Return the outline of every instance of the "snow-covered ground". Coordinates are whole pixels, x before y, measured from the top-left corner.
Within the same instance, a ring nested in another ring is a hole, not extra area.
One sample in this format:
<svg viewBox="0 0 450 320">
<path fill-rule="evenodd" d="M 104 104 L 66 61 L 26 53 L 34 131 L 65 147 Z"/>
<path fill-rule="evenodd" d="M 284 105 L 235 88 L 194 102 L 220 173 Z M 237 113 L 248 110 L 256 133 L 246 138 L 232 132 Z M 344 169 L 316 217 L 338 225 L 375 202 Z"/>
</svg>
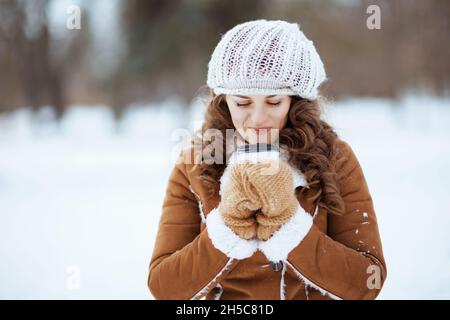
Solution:
<svg viewBox="0 0 450 320">
<path fill-rule="evenodd" d="M 133 107 L 116 128 L 108 108 L 74 106 L 59 125 L 47 119 L 46 111 L 35 117 L 23 110 L 0 119 L 0 298 L 115 299 L 151 299 L 146 285 L 147 269 L 153 245 L 168 177 L 177 153 L 173 130 L 184 127 L 189 130 L 198 125 L 201 110 L 195 103 L 192 112 L 185 113 L 174 100 L 158 107 Z M 450 182 L 450 170 L 446 167 L 450 162 L 450 100 L 429 97 L 417 97 L 410 95 L 399 101 L 372 99 L 351 99 L 331 105 L 325 111 L 324 116 L 350 144 L 361 162 L 375 204 L 388 268 L 388 278 L 379 299 L 406 298 L 450 298 Z"/>
</svg>

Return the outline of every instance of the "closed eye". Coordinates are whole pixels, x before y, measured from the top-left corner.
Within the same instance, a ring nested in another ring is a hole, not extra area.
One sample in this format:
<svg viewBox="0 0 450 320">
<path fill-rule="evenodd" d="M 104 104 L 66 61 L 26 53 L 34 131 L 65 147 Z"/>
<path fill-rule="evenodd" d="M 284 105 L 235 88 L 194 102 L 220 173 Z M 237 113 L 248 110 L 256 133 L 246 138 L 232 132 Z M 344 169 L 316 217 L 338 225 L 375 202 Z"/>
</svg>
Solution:
<svg viewBox="0 0 450 320">
<path fill-rule="evenodd" d="M 274 103 L 267 103 L 272 106 L 276 106 L 281 104 L 281 100 L 280 102 Z M 237 103 L 238 108 L 239 107 L 243 107 L 251 105 L 249 104 L 241 104 Z"/>
</svg>

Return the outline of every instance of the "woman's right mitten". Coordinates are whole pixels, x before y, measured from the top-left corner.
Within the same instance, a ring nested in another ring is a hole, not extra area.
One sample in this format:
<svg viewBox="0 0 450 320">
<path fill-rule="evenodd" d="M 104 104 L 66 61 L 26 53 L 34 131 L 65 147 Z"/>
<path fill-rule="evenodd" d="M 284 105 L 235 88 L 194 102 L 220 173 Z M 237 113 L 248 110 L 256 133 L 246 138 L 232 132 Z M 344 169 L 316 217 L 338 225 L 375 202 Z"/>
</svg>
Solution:
<svg viewBox="0 0 450 320">
<path fill-rule="evenodd" d="M 257 237 L 257 223 L 255 215 L 256 211 L 261 209 L 260 202 L 257 193 L 248 176 L 249 168 L 252 164 L 248 162 L 232 164 L 228 169 L 229 174 L 222 187 L 221 197 L 221 201 L 219 205 L 219 210 L 226 225 L 236 233 L 240 237 L 244 239 L 252 239 Z"/>
</svg>

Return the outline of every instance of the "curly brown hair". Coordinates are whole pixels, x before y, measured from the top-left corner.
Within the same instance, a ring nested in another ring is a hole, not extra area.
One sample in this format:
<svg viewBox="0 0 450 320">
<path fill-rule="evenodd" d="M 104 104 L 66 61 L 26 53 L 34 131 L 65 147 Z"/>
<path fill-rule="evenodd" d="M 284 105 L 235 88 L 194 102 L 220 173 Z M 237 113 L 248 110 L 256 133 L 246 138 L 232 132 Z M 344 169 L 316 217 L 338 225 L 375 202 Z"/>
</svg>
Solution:
<svg viewBox="0 0 450 320">
<path fill-rule="evenodd" d="M 344 212 L 344 202 L 340 194 L 339 186 L 337 182 L 336 163 L 338 135 L 330 125 L 321 119 L 320 99 L 312 100 L 304 99 L 298 96 L 291 96 L 291 103 L 286 124 L 279 134 L 279 145 L 287 149 L 289 157 L 289 163 L 299 169 L 304 175 L 307 181 L 307 186 L 296 188 L 296 193 L 305 196 L 314 202 L 317 201 L 318 205 L 325 208 L 330 213 L 341 216 Z M 200 139 L 202 135 L 208 129 L 220 130 L 222 137 L 226 137 L 226 129 L 234 129 L 230 112 L 224 94 L 217 95 L 210 89 L 211 97 L 203 101 L 206 105 L 205 120 L 200 130 L 192 139 L 193 146 L 200 147 L 204 150 L 211 148 L 211 142 Z M 208 163 L 204 161 L 195 162 L 200 166 L 200 174 L 199 178 L 209 190 L 209 195 L 212 195 L 220 189 L 220 179 L 226 167 L 226 152 L 215 156 L 216 160 L 218 155 L 223 161 L 219 163 Z M 225 138 L 222 145 L 224 151 L 227 142 Z"/>
</svg>

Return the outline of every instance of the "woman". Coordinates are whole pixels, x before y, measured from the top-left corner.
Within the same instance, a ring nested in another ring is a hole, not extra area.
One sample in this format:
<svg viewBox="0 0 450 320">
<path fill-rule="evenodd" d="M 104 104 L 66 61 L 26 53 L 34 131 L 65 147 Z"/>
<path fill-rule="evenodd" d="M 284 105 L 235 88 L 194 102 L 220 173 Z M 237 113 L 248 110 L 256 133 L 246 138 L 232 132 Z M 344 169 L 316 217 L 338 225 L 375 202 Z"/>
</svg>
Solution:
<svg viewBox="0 0 450 320">
<path fill-rule="evenodd" d="M 156 299 L 375 299 L 379 293 L 386 278 L 386 268 L 373 203 L 360 165 L 350 146 L 338 137 L 331 127 L 321 119 L 318 88 L 326 79 L 324 67 L 312 42 L 305 37 L 297 24 L 276 20 L 256 20 L 237 25 L 224 35 L 215 49 L 209 62 L 207 83 L 213 96 L 209 101 L 202 133 L 215 128 L 226 137 L 226 129 L 237 129 L 231 140 L 233 146 L 236 137 L 248 144 L 266 143 L 280 148 L 239 153 L 236 147 L 229 148 L 230 139 L 219 140 L 221 148 L 216 148 L 210 153 L 216 161 L 203 161 L 211 142 L 204 139 L 182 152 L 169 180 L 158 232 L 149 270 L 148 287 Z M 200 146 L 203 153 L 196 152 Z"/>
</svg>

